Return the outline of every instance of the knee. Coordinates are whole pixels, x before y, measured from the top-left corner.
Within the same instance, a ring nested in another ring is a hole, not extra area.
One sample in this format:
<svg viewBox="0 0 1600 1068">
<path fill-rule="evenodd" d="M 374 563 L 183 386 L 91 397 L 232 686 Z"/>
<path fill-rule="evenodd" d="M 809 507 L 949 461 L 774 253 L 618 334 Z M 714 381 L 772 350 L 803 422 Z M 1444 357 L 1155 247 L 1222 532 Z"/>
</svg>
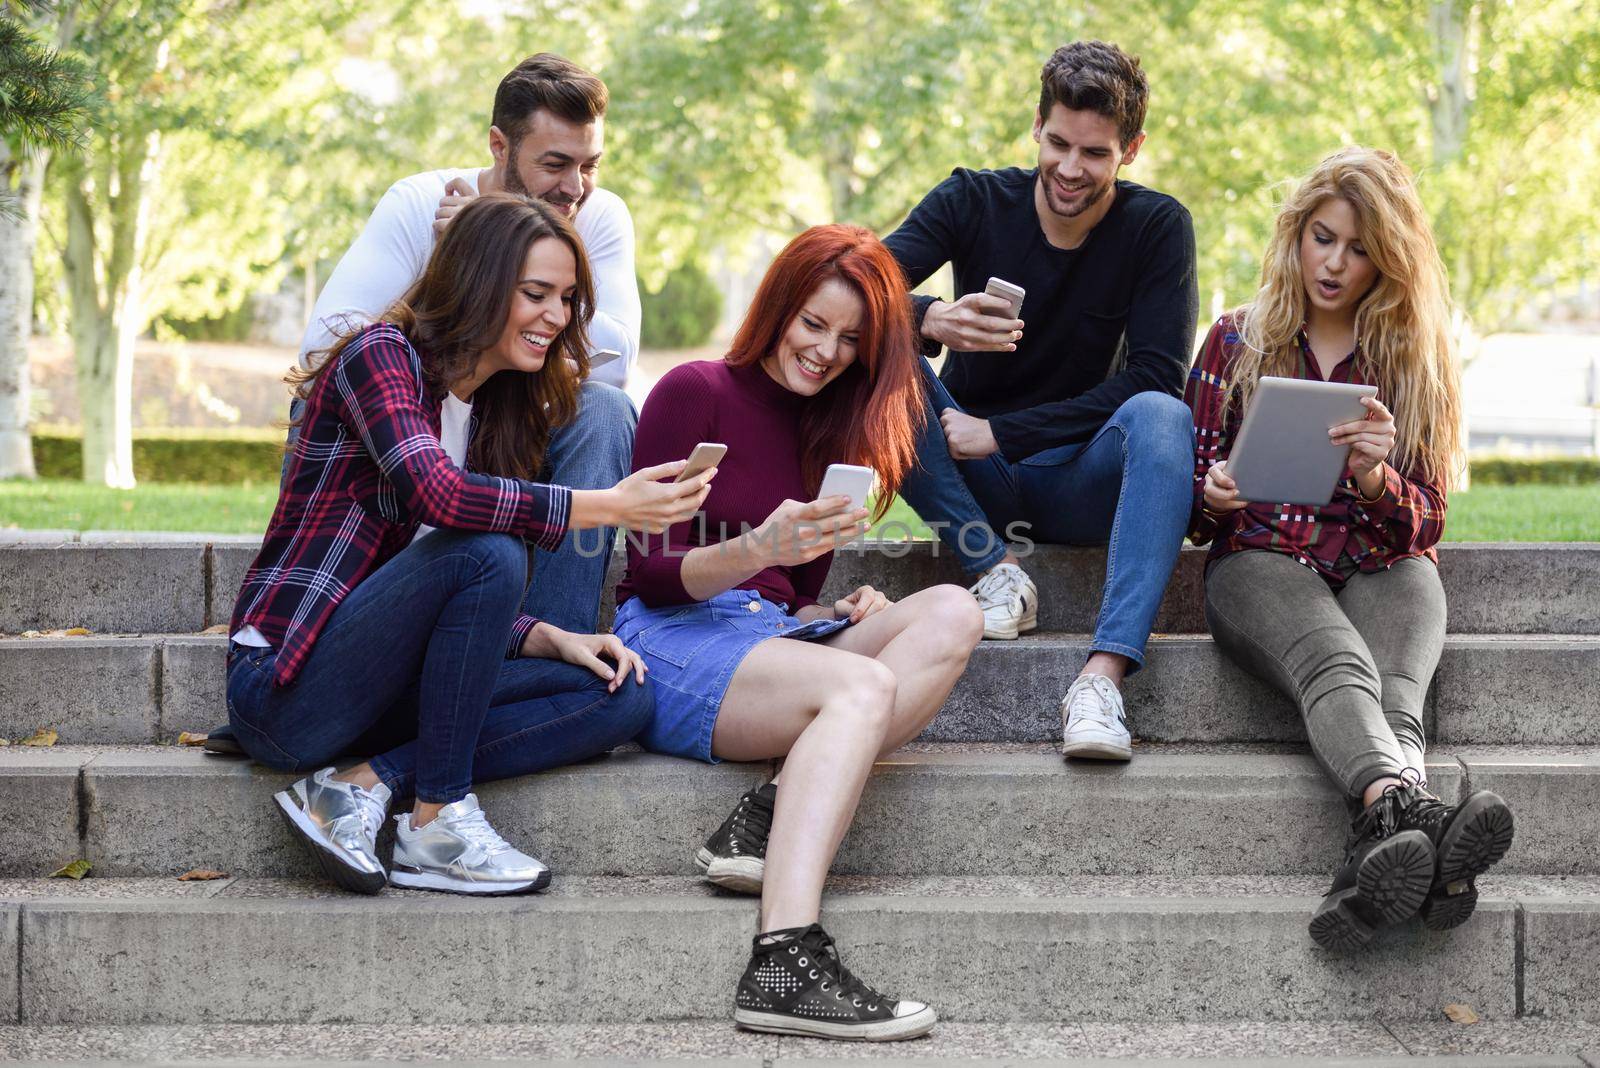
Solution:
<svg viewBox="0 0 1600 1068">
<path fill-rule="evenodd" d="M 1368 695 L 1375 704 L 1379 702 L 1382 689 L 1381 681 L 1375 661 L 1367 650 L 1349 645 L 1341 644 L 1327 649 L 1308 664 L 1301 684 L 1307 705 L 1326 698 L 1340 690 L 1355 690 Z"/>
<path fill-rule="evenodd" d="M 461 547 L 476 564 L 479 573 L 505 579 L 520 591 L 526 580 L 528 553 L 526 544 L 519 538 L 509 534 L 497 533 L 470 533 L 461 535 Z"/>
<path fill-rule="evenodd" d="M 1193 463 L 1193 416 L 1188 406 L 1180 399 L 1159 391 L 1144 391 L 1133 396 L 1118 409 L 1115 418 L 1124 427 L 1134 451 L 1147 454 L 1179 457 L 1187 466 Z"/>
<path fill-rule="evenodd" d="M 624 391 L 607 383 L 591 380 L 582 384 L 579 392 L 577 422 L 584 429 L 586 438 L 592 441 L 624 448 L 631 454 L 637 418 L 632 402 Z"/>
<path fill-rule="evenodd" d="M 653 716 L 655 708 L 655 697 L 651 680 L 647 676 L 641 684 L 627 679 L 607 700 L 607 722 L 614 726 L 612 745 L 621 744 L 630 740 L 643 731 Z"/>
<path fill-rule="evenodd" d="M 952 584 L 944 584 L 921 591 L 916 624 L 926 637 L 919 644 L 938 655 L 966 660 L 983 637 L 983 614 L 970 590 Z"/>
<path fill-rule="evenodd" d="M 837 686 L 831 696 L 830 702 L 869 733 L 880 737 L 886 733 L 891 722 L 899 682 L 892 670 L 877 660 L 862 656 L 840 673 Z"/>
</svg>

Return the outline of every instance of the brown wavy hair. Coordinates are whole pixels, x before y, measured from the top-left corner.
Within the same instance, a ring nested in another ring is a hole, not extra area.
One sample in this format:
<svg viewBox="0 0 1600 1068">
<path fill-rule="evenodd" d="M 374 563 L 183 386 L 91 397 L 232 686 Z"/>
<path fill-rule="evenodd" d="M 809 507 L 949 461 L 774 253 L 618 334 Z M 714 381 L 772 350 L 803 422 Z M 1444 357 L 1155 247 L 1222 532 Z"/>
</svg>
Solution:
<svg viewBox="0 0 1600 1068">
<path fill-rule="evenodd" d="M 571 223 L 562 214 L 535 198 L 499 192 L 473 198 L 451 221 L 439 239 L 420 279 L 377 320 L 398 327 L 419 353 L 424 382 L 430 396 L 439 401 L 452 386 L 470 375 L 481 353 L 497 344 L 506 327 L 514 293 L 533 243 L 546 237 L 562 241 L 573 253 L 576 269 L 571 320 L 552 342 L 543 367 L 537 372 L 500 371 L 479 386 L 472 398 L 477 427 L 466 458 L 472 471 L 531 480 L 538 478 L 552 429 L 570 421 L 576 413 L 578 389 L 588 374 L 587 327 L 595 307 L 592 276 L 583 245 Z M 312 354 L 313 371 L 292 371 L 287 379 L 303 399 L 316 381 L 361 331 L 342 335 L 324 354 Z"/>
<path fill-rule="evenodd" d="M 897 261 L 872 231 L 845 223 L 810 227 L 788 244 L 768 268 L 725 360 L 732 366 L 748 366 L 776 352 L 781 338 L 812 293 L 828 279 L 837 279 L 859 295 L 865 307 L 853 363 L 806 405 L 802 418 L 802 476 L 810 493 L 815 496 L 829 463 L 842 462 L 872 467 L 879 479 L 875 518 L 881 518 L 914 463 L 916 439 L 924 421 L 924 403 L 910 297 Z"/>
</svg>

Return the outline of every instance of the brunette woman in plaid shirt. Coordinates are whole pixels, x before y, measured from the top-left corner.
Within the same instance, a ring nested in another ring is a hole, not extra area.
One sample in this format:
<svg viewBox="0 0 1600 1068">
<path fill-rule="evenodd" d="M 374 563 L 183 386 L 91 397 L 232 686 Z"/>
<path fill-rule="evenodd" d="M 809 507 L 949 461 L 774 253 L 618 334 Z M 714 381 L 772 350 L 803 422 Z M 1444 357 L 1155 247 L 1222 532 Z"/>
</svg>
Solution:
<svg viewBox="0 0 1600 1068">
<path fill-rule="evenodd" d="M 562 214 L 533 198 L 494 193 L 464 207 L 437 245 L 420 280 L 380 321 L 336 342 L 317 370 L 295 376 L 307 406 L 263 547 L 244 579 L 231 624 L 227 693 L 231 723 L 247 753 L 273 768 L 313 773 L 274 797 L 281 814 L 331 878 L 350 889 L 374 894 L 386 884 L 472 894 L 522 893 L 547 886 L 550 872 L 496 834 L 471 791 L 473 783 L 517 776 L 602 753 L 636 734 L 654 710 L 642 660 L 610 635 L 574 634 L 519 614 L 527 575 L 526 541 L 551 550 L 569 530 L 616 526 L 659 531 L 697 511 L 712 473 L 674 485 L 682 460 L 640 471 L 607 490 L 575 490 L 534 482 L 552 428 L 571 418 L 587 366 L 585 328 L 595 303 L 582 241 Z M 414 798 L 410 811 L 397 817 L 393 871 L 385 872 L 375 853 L 375 837 L 394 798 Z M 345 755 L 370 758 L 340 772 L 326 765 Z"/>
<path fill-rule="evenodd" d="M 1279 214 L 1256 300 L 1213 325 L 1189 378 L 1185 397 L 1194 413 L 1197 449 L 1190 539 L 1212 547 L 1206 577 L 1207 624 L 1220 647 L 1243 666 L 1295 697 L 1314 753 L 1344 793 L 1354 815 L 1351 838 L 1331 890 L 1311 919 L 1311 935 L 1327 949 L 1364 946 L 1377 928 L 1419 914 L 1429 928 L 1446 929 L 1466 921 L 1476 905 L 1475 878 L 1501 858 L 1511 842 L 1514 821 L 1502 799 L 1485 790 L 1446 806 L 1426 790 L 1422 708 L 1445 634 L 1446 606 L 1433 548 L 1443 532 L 1447 485 L 1463 466 L 1458 379 L 1450 339 L 1446 275 L 1408 169 L 1388 152 L 1352 147 L 1326 157 Z M 1347 470 L 1330 504 L 1321 508 L 1241 500 L 1226 460 L 1243 412 L 1263 375 L 1378 385 L 1364 419 L 1331 428 L 1330 440 L 1350 449 Z"/>
</svg>

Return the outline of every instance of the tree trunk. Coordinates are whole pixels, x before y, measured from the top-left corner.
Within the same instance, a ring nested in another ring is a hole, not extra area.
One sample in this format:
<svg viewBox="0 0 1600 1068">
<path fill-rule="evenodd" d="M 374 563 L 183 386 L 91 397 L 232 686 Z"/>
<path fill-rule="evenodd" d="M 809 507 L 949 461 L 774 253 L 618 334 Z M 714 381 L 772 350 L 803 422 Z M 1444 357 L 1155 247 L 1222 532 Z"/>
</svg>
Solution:
<svg viewBox="0 0 1600 1068">
<path fill-rule="evenodd" d="M 1433 161 L 1436 166 L 1460 158 L 1467 136 L 1472 98 L 1469 63 L 1471 38 L 1470 25 L 1476 4 L 1475 0 L 1433 0 L 1429 8 L 1428 25 L 1433 48 L 1437 82 L 1427 92 L 1433 137 Z"/>
<path fill-rule="evenodd" d="M 42 152 L 14 158 L 8 145 L 0 141 L 0 190 L 14 198 L 10 212 L 0 212 L 0 478 L 36 478 L 30 435 L 30 368 L 28 348 L 31 332 L 34 285 L 33 264 L 45 164 Z"/>
</svg>

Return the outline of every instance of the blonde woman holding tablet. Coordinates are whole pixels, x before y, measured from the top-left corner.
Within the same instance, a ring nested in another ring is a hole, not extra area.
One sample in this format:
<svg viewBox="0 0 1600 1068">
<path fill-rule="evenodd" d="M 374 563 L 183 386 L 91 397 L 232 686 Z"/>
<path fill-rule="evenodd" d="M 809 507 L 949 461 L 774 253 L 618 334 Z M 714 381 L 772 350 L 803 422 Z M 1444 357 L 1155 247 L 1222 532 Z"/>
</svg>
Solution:
<svg viewBox="0 0 1600 1068">
<path fill-rule="evenodd" d="M 1190 539 L 1212 547 L 1206 574 L 1206 613 L 1211 632 L 1226 654 L 1295 698 L 1318 762 L 1342 790 L 1353 813 L 1352 834 L 1331 889 L 1311 919 L 1311 935 L 1325 948 L 1353 948 L 1369 942 L 1377 928 L 1419 915 L 1431 929 L 1452 928 L 1469 918 L 1478 899 L 1474 880 L 1502 857 L 1512 840 L 1513 817 L 1500 797 L 1482 790 L 1447 806 L 1426 790 L 1422 708 L 1445 634 L 1446 606 L 1433 548 L 1443 534 L 1447 486 L 1463 467 L 1458 377 L 1451 345 L 1447 280 L 1411 174 L 1390 152 L 1354 147 L 1331 154 L 1302 182 L 1278 216 L 1255 301 L 1214 324 L 1191 373 L 1185 395 L 1196 420 L 1196 459 Z M 1330 428 L 1330 442 L 1349 449 L 1347 466 L 1330 503 L 1319 507 L 1243 500 L 1226 468 L 1235 433 L 1263 375 L 1378 386 L 1376 398 L 1362 398 L 1366 418 Z"/>
</svg>

